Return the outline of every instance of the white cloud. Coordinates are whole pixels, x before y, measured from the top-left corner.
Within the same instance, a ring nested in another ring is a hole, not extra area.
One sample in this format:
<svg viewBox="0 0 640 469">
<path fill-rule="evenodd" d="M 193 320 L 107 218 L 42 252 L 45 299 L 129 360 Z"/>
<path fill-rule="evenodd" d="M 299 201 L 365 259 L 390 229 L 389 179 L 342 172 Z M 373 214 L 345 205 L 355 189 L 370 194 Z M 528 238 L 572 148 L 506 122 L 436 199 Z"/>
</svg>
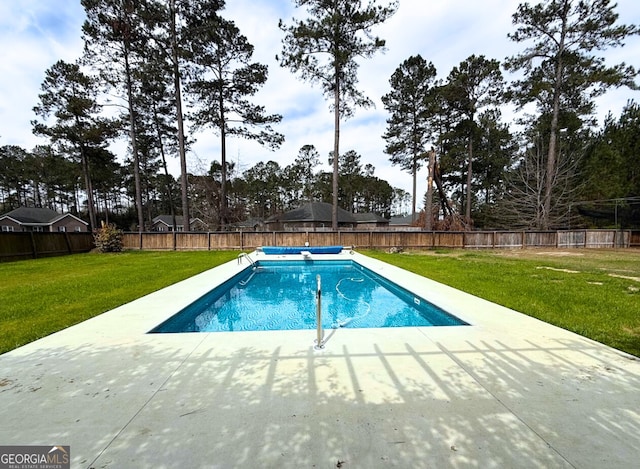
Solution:
<svg viewBox="0 0 640 469">
<path fill-rule="evenodd" d="M 84 18 L 84 13 L 78 2 L 55 2 L 28 0 L 19 2 L 5 1 L 0 7 L 0 62 L 3 66 L 0 76 L 0 144 L 14 144 L 29 149 L 42 141 L 31 134 L 31 122 L 35 117 L 31 109 L 37 104 L 40 86 L 45 74 L 45 70 L 61 59 L 72 62 L 80 56 L 82 49 L 81 33 L 80 28 Z"/>
<path fill-rule="evenodd" d="M 445 78 L 452 67 L 474 54 L 502 60 L 523 47 L 506 39 L 512 28 L 511 17 L 521 0 L 400 0 L 399 10 L 388 22 L 374 30 L 374 34 L 386 40 L 387 51 L 361 63 L 359 75 L 361 89 L 376 103 L 376 109 L 356 111 L 355 117 L 341 123 L 341 151 L 355 150 L 362 155 L 363 164 L 372 163 L 376 168 L 376 175 L 387 180 L 393 186 L 411 191 L 411 176 L 397 167 L 392 167 L 383 151 L 385 144 L 381 136 L 385 129 L 387 116 L 379 97 L 389 91 L 389 78 L 397 66 L 411 55 L 420 54 L 435 65 L 441 78 Z M 253 142 L 229 139 L 227 156 L 245 169 L 260 161 L 274 160 L 284 167 L 294 160 L 301 146 L 311 144 L 316 145 L 326 169 L 327 154 L 333 149 L 333 116 L 319 86 L 312 86 L 278 65 L 275 56 L 281 52 L 283 33 L 277 27 L 279 18 L 290 24 L 292 17 L 302 18 L 304 13 L 295 9 L 291 0 L 228 0 L 223 16 L 232 19 L 255 47 L 254 60 L 269 65 L 269 81 L 256 97 L 269 113 L 278 113 L 284 116 L 277 130 L 286 135 L 286 142 L 278 151 L 272 152 Z M 84 16 L 79 0 L 32 0 L 10 1 L 0 1 L 0 60 L 4 66 L 0 78 L 0 145 L 15 144 L 29 149 L 39 142 L 31 133 L 32 107 L 37 103 L 39 90 L 46 69 L 58 60 L 74 61 L 82 53 L 81 28 Z M 213 159 L 219 159 L 219 138 L 208 131 L 197 136 L 198 141 L 189 160 L 191 166 L 200 165 L 206 170 Z M 611 91 L 597 101 L 600 116 L 610 110 L 617 115 L 629 98 L 638 100 L 638 93 L 624 88 Z M 623 61 L 640 69 L 640 38 L 628 39 L 624 48 L 606 52 L 612 63 Z M 635 0 L 617 0 L 621 23 L 640 24 L 640 4 Z M 423 168 L 419 175 L 419 204 L 424 191 L 426 172 Z M 178 162 L 173 160 L 170 168 L 178 173 Z"/>
</svg>

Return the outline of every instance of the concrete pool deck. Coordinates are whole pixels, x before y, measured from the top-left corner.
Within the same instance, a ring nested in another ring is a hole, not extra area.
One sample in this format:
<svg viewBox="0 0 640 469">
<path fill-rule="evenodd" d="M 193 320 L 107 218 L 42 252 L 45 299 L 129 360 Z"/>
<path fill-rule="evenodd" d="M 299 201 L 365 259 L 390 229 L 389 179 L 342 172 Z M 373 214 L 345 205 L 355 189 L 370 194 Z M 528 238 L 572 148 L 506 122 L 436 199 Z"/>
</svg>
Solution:
<svg viewBox="0 0 640 469">
<path fill-rule="evenodd" d="M 145 333 L 179 309 L 243 267 L 234 261 L 0 356 L 0 445 L 70 445 L 72 468 L 334 467 L 465 468 L 627 468 L 636 467 L 640 458 L 640 362 L 637 358 L 556 327 L 355 253 L 353 258 L 417 292 L 473 325 L 452 327 L 327 330 L 325 350 L 313 351 L 314 330 L 257 332 L 157 334 Z"/>
</svg>

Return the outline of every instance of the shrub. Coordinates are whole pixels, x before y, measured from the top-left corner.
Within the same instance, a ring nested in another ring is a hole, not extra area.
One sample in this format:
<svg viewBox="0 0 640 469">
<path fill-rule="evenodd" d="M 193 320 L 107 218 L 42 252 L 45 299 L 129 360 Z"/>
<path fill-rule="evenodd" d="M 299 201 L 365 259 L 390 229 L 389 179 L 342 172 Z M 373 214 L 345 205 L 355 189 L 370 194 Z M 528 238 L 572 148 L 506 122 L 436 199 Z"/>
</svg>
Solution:
<svg viewBox="0 0 640 469">
<path fill-rule="evenodd" d="M 123 234 L 121 230 L 117 229 L 115 225 L 102 223 L 101 227 L 94 234 L 94 243 L 99 252 L 121 252 L 123 248 Z"/>
</svg>

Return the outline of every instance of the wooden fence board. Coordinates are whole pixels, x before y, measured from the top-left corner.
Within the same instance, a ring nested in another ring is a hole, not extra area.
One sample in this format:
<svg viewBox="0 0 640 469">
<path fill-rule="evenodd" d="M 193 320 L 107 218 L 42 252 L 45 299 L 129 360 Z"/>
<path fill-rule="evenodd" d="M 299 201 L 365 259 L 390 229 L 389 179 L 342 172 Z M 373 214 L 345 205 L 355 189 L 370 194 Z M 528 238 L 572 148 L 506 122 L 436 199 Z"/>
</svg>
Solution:
<svg viewBox="0 0 640 469">
<path fill-rule="evenodd" d="M 51 232 L 12 232 L 8 233 L 0 233 L 0 261 L 15 260 L 66 255 L 75 253 L 88 252 L 94 247 L 92 234 L 87 232 L 79 233 Z"/>
<path fill-rule="evenodd" d="M 464 248 L 464 232 L 435 232 L 434 234 L 435 236 L 434 247 L 459 248 Z"/>
<path fill-rule="evenodd" d="M 204 233 L 176 232 L 176 250 L 209 250 L 209 233 L 204 232 Z"/>
<path fill-rule="evenodd" d="M 344 246 L 355 247 L 367 247 L 371 246 L 371 230 L 366 232 L 341 232 L 340 235 L 341 239 L 339 244 Z"/>
<path fill-rule="evenodd" d="M 243 233 L 239 232 L 217 232 L 213 233 L 208 233 L 208 239 L 209 249 L 214 250 L 220 250 L 229 249 L 240 250 L 244 248 L 243 243 Z"/>
<path fill-rule="evenodd" d="M 494 232 L 464 232 L 463 235 L 463 239 L 464 247 L 473 248 L 494 248 Z"/>
<path fill-rule="evenodd" d="M 522 248 L 524 240 L 524 232 L 494 232 L 494 239 L 493 243 L 495 248 Z"/>
<path fill-rule="evenodd" d="M 154 232 L 152 233 L 142 233 L 141 237 L 141 241 L 140 248 L 144 250 L 174 250 L 174 232 Z"/>
<path fill-rule="evenodd" d="M 562 248 L 571 248 L 586 247 L 586 231 L 558 231 L 557 234 L 557 247 Z"/>
<path fill-rule="evenodd" d="M 33 246 L 30 235 L 29 233 L 9 232 L 7 233 L 1 233 L 0 238 L 0 257 L 9 259 L 10 258 L 28 258 L 33 257 Z"/>
<path fill-rule="evenodd" d="M 79 233 L 73 232 L 75 233 L 65 233 L 65 236 L 68 242 L 69 248 L 72 253 L 90 252 L 95 246 L 92 234 Z"/>
<path fill-rule="evenodd" d="M 557 245 L 557 241 L 556 232 L 550 232 L 546 231 L 544 232 L 535 231 L 531 232 L 525 232 L 525 247 L 554 247 Z"/>
</svg>

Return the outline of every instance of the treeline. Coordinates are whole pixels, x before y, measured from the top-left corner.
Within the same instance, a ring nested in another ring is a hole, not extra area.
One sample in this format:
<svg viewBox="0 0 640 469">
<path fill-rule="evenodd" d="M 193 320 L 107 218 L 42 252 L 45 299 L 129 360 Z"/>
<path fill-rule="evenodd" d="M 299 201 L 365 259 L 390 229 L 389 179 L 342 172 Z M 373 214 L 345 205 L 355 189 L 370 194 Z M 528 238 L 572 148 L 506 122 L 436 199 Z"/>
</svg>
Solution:
<svg viewBox="0 0 640 469">
<path fill-rule="evenodd" d="M 272 215 L 298 207 L 307 201 L 332 201 L 331 173 L 317 170 L 321 163 L 320 155 L 312 145 L 305 145 L 292 163 L 283 167 L 276 161 L 260 162 L 240 173 L 233 163 L 227 163 L 228 224 L 253 218 L 265 219 Z M 30 152 L 16 146 L 2 146 L 0 150 L 0 164 L 4 169 L 0 174 L 0 213 L 22 206 L 46 207 L 61 212 L 69 212 L 87 218 L 87 199 L 85 195 L 81 167 L 46 146 L 39 146 Z M 388 182 L 375 176 L 373 166 L 362 164 L 360 155 L 353 150 L 340 154 L 340 206 L 354 213 L 371 212 L 389 218 L 392 214 L 407 213 L 411 203 L 410 194 L 403 190 L 391 187 Z M 118 164 L 114 159 L 100 160 L 92 159 L 92 180 L 95 209 L 98 220 L 115 223 L 125 230 L 137 230 L 137 216 L 134 203 L 135 189 L 130 166 Z M 161 174 L 156 166 L 144 165 L 141 174 L 144 226 L 148 228 L 155 216 L 173 212 L 180 216 L 180 182 L 171 175 Z M 220 222 L 221 164 L 216 161 L 200 174 L 189 174 L 189 197 L 192 216 L 203 220 L 213 229 L 222 229 Z"/>
<path fill-rule="evenodd" d="M 596 124 L 594 99 L 613 86 L 635 87 L 636 70 L 624 64 L 608 65 L 598 53 L 639 32 L 636 26 L 618 25 L 614 4 L 607 0 L 545 0 L 534 5 L 520 4 L 513 15 L 514 31 L 508 38 L 524 45 L 522 53 L 501 61 L 474 54 L 452 69 L 445 78 L 439 78 L 435 65 L 417 54 L 404 60 L 389 79 L 389 92 L 381 97 L 389 116 L 384 137 L 389 160 L 414 176 L 414 194 L 392 188 L 355 149 L 325 156 L 334 173 L 319 171 L 321 157 L 311 142 L 301 148 L 294 162 L 284 167 L 275 158 L 241 172 L 226 160 L 226 138 L 248 138 L 276 151 L 286 138 L 273 128 L 282 118 L 251 101 L 268 77 L 268 66 L 252 61 L 253 47 L 232 21 L 225 19 L 222 0 L 81 0 L 87 16 L 83 29 L 85 52 L 76 63 L 58 62 L 47 70 L 32 126 L 35 134 L 46 137 L 50 143 L 30 150 L 10 145 L 0 147 L 0 210 L 5 211 L 20 205 L 42 206 L 84 215 L 94 229 L 100 220 L 115 221 L 124 229 L 144 229 L 158 213 L 198 217 L 217 230 L 251 217 L 263 218 L 312 200 L 332 201 L 352 212 L 372 212 L 385 216 L 415 212 L 417 171 L 428 164 L 431 183 L 419 222 L 425 227 L 546 228 L 640 222 L 638 199 L 640 195 L 640 107 L 631 100 L 619 116 L 609 115 L 600 129 Z M 282 63 L 310 79 L 314 51 L 304 53 L 301 38 L 317 38 L 323 33 L 313 16 L 327 13 L 318 1 L 309 2 L 308 23 L 279 28 L 288 33 Z M 396 5 L 378 11 L 353 0 L 335 0 L 329 16 L 339 26 L 355 20 L 365 24 L 359 31 L 371 38 L 370 27 L 393 15 Z M 340 96 L 356 108 L 370 102 L 357 91 L 356 66 L 347 60 L 334 82 L 323 84 L 326 94 L 336 93 L 336 123 L 354 113 L 339 100 Z M 208 168 L 187 172 L 186 155 L 200 132 L 213 132 L 220 137 L 221 157 Z M 504 123 L 501 109 L 510 102 L 520 110 L 516 122 Z M 128 152 L 124 161 L 111 151 L 113 141 L 126 140 Z M 180 159 L 181 177 L 169 174 L 166 162 L 171 158 Z M 518 79 L 508 82 L 502 71 L 517 72 Z M 375 38 L 368 57 L 385 41 Z"/>
</svg>

